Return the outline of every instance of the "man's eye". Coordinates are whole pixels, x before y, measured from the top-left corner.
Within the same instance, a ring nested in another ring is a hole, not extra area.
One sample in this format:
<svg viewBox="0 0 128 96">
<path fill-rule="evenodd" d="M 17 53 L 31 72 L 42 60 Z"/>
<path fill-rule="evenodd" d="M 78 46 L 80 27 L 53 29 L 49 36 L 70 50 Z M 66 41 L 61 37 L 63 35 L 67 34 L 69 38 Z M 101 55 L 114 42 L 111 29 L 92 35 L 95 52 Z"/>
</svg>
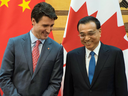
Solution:
<svg viewBox="0 0 128 96">
<path fill-rule="evenodd" d="M 81 37 L 85 36 L 83 35 L 85 34 L 80 34 Z"/>
<path fill-rule="evenodd" d="M 49 25 L 42 25 L 43 27 L 47 27 Z"/>
<path fill-rule="evenodd" d="M 53 25 L 50 26 L 53 27 Z"/>
<path fill-rule="evenodd" d="M 96 33 L 92 32 L 87 35 L 94 35 Z"/>
</svg>

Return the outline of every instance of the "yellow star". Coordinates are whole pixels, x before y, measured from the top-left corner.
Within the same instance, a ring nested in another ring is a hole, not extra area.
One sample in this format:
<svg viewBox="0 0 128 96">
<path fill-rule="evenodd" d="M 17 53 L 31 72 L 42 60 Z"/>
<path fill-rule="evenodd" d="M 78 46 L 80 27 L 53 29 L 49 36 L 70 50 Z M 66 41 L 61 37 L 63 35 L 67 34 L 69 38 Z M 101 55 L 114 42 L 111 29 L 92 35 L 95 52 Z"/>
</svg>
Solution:
<svg viewBox="0 0 128 96">
<path fill-rule="evenodd" d="M 23 3 L 18 5 L 19 6 L 23 7 L 22 13 L 23 12 L 25 11 L 25 9 L 29 9 L 31 8 L 27 5 L 31 2 L 29 1 L 27 1 L 23 0 Z"/>
<path fill-rule="evenodd" d="M 0 6 L 0 7 L 4 5 L 6 5 L 8 8 L 8 2 L 11 0 L 0 0 L 2 2 Z"/>
</svg>

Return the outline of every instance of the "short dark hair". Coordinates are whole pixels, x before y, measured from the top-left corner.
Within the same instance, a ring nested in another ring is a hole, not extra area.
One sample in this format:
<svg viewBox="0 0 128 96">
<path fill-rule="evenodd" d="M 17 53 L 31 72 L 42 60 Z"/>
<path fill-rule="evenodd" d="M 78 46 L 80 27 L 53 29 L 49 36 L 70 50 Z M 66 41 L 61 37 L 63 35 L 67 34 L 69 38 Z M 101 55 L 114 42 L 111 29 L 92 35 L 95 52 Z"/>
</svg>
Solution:
<svg viewBox="0 0 128 96">
<path fill-rule="evenodd" d="M 47 16 L 52 19 L 56 20 L 57 18 L 57 14 L 56 16 L 55 10 L 51 5 L 45 2 L 40 2 L 42 3 L 38 3 L 37 6 L 36 4 L 31 13 L 31 19 L 34 18 L 38 24 L 39 20 L 43 17 L 41 16 Z"/>
<path fill-rule="evenodd" d="M 79 27 L 80 24 L 85 24 L 90 22 L 94 22 L 96 24 L 96 28 L 99 29 L 101 27 L 100 22 L 98 19 L 92 16 L 87 16 L 79 20 L 77 26 L 77 30 L 79 31 L 78 27 Z"/>
</svg>

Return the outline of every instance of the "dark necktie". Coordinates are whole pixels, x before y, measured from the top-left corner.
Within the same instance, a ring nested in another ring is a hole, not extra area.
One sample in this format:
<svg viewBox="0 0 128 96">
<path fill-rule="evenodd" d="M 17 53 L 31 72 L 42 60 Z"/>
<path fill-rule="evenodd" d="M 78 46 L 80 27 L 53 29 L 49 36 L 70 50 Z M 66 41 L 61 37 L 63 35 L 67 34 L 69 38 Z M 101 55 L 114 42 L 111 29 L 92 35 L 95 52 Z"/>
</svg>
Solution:
<svg viewBox="0 0 128 96">
<path fill-rule="evenodd" d="M 90 83 L 91 85 L 92 81 L 95 69 L 95 59 L 94 54 L 96 54 L 92 51 L 90 52 L 91 58 L 89 64 L 89 78 Z"/>
<path fill-rule="evenodd" d="M 38 61 L 39 55 L 39 47 L 38 47 L 40 43 L 40 40 L 38 40 L 37 39 L 36 44 L 33 48 L 32 54 L 33 64 L 33 72 L 34 72 Z"/>
</svg>

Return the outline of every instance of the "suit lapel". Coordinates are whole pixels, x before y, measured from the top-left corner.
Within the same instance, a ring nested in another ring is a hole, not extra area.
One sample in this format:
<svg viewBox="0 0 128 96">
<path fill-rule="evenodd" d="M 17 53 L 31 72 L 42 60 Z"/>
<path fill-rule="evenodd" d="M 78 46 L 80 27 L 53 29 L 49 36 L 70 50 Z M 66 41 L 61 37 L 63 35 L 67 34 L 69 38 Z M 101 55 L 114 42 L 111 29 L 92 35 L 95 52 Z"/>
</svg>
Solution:
<svg viewBox="0 0 128 96">
<path fill-rule="evenodd" d="M 52 45 L 51 47 L 52 44 L 50 38 L 47 38 L 42 48 L 40 56 L 38 61 L 37 64 L 35 71 L 32 78 L 33 79 L 35 75 L 36 75 L 40 68 L 41 68 L 42 64 L 44 64 L 44 62 L 52 49 Z"/>
<path fill-rule="evenodd" d="M 22 39 L 22 43 L 21 41 L 23 48 L 24 52 L 27 62 L 28 65 L 30 70 L 31 75 L 32 77 L 33 72 L 32 59 L 31 46 L 30 33 L 27 33 L 27 35 L 26 33 Z"/>
<path fill-rule="evenodd" d="M 95 83 L 97 78 L 98 78 L 98 76 L 100 73 L 109 55 L 109 52 L 107 51 L 109 51 L 105 45 L 101 43 L 101 48 L 100 49 L 98 58 L 96 68 L 95 66 L 95 71 L 93 79 L 91 86 L 92 87 L 94 83 Z"/>
<path fill-rule="evenodd" d="M 75 56 L 77 56 L 77 59 L 78 63 L 77 63 L 80 69 L 81 73 L 83 76 L 84 80 L 88 87 L 90 86 L 90 85 L 87 73 L 85 59 L 85 47 L 81 47 L 79 51 L 76 53 L 79 54 Z"/>
</svg>

